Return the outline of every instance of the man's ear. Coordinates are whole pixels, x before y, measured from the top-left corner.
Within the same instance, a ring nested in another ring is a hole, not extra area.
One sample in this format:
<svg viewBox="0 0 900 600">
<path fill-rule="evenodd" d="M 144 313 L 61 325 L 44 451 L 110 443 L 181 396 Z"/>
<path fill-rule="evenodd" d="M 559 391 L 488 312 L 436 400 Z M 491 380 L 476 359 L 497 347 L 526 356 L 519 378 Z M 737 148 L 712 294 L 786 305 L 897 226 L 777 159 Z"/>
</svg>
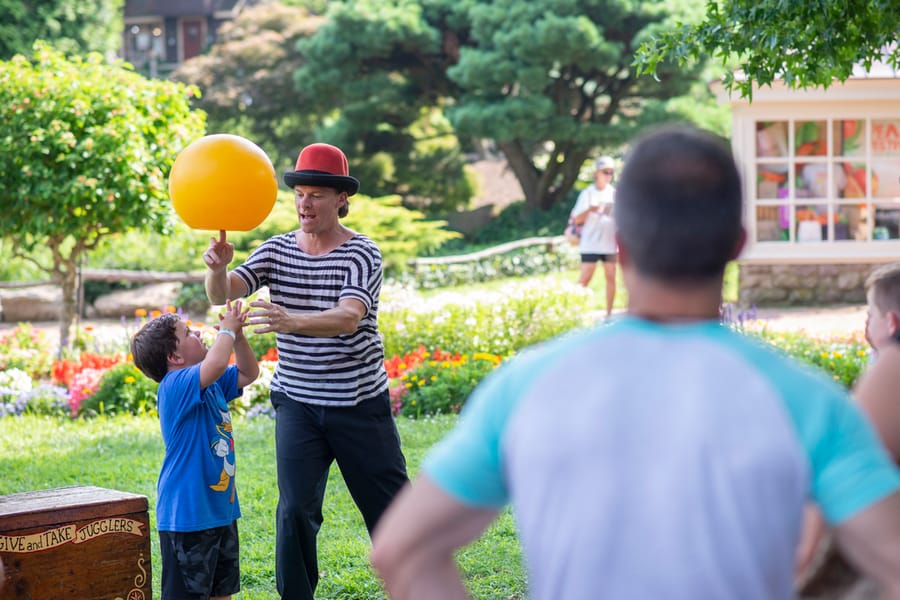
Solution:
<svg viewBox="0 0 900 600">
<path fill-rule="evenodd" d="M 892 310 L 888 310 L 885 315 L 888 332 L 892 338 L 897 338 L 897 335 L 900 330 L 900 314 Z"/>
</svg>

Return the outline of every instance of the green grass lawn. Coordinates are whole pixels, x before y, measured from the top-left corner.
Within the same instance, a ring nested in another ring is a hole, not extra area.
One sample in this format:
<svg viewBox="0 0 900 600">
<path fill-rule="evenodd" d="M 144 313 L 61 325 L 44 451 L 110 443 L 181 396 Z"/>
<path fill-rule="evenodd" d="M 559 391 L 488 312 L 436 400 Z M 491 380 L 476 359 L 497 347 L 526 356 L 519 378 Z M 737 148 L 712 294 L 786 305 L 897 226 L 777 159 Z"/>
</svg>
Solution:
<svg viewBox="0 0 900 600">
<path fill-rule="evenodd" d="M 74 421 L 50 418 L 22 417 L 0 419 L 0 495 L 75 485 L 91 485 L 145 495 L 150 501 L 153 597 L 159 597 L 160 563 L 155 524 L 156 479 L 164 451 L 156 418 L 122 416 Z M 242 589 L 239 599 L 276 599 L 274 571 L 274 515 L 277 499 L 274 448 L 274 421 L 261 417 L 253 419 L 235 419 L 234 427 L 237 452 L 239 491 L 243 515 L 240 521 Z M 380 584 L 367 563 L 369 540 L 362 520 L 336 467 L 332 467 L 324 508 L 324 523 L 319 536 L 319 563 L 321 578 L 316 598 L 356 600 L 384 598 Z M 520 552 L 512 518 L 507 510 L 477 543 L 460 552 L 459 563 L 474 598 L 513 600 L 525 598 L 525 576 L 520 564 Z M 446 416 L 418 421 L 401 418 L 398 425 L 411 476 L 415 474 L 424 453 L 455 424 L 454 416 Z"/>
<path fill-rule="evenodd" d="M 105 417 L 78 421 L 28 416 L 0 419 L 0 495 L 75 485 L 90 485 L 146 495 L 150 504 L 153 592 L 158 598 L 160 574 L 159 548 L 155 528 L 156 480 L 164 451 L 157 420 L 151 417 Z M 276 599 L 274 572 L 274 515 L 277 499 L 276 474 L 274 452 L 274 420 L 263 418 L 235 420 L 239 487 L 243 516 L 240 522 L 242 574 L 242 590 L 239 599 Z M 319 536 L 320 581 L 317 598 L 359 600 L 384 598 L 380 585 L 368 564 L 369 539 L 361 518 L 336 467 L 332 468 L 324 508 L 325 521 Z M 473 597 L 481 599 L 519 600 L 525 597 L 525 575 L 520 563 L 520 550 L 512 518 L 507 510 L 479 541 L 459 553 L 459 563 Z M 411 476 L 415 474 L 425 452 L 455 424 L 453 415 L 417 421 L 400 418 L 398 425 Z M 727 303 L 737 300 L 737 265 L 728 266 L 723 294 Z M 534 277 L 551 285 L 577 281 L 577 269 Z M 591 283 L 597 311 L 604 309 L 605 297 L 603 275 L 599 272 Z M 455 291 L 500 289 L 508 280 L 461 287 Z M 624 309 L 627 299 L 620 272 L 615 307 Z"/>
</svg>

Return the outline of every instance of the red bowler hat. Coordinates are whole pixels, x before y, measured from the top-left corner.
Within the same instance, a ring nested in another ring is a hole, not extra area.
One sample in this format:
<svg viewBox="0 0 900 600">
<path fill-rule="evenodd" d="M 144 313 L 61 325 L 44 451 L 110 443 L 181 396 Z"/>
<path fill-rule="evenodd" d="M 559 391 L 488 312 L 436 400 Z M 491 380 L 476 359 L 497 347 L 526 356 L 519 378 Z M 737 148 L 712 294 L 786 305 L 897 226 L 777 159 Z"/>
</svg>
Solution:
<svg viewBox="0 0 900 600">
<path fill-rule="evenodd" d="M 302 149 L 298 157 L 294 171 L 285 172 L 284 181 L 291 189 L 298 185 L 304 185 L 329 187 L 344 191 L 353 196 L 358 191 L 360 183 L 356 178 L 349 176 L 348 161 L 343 152 L 335 146 L 324 143 L 313 143 Z"/>
</svg>

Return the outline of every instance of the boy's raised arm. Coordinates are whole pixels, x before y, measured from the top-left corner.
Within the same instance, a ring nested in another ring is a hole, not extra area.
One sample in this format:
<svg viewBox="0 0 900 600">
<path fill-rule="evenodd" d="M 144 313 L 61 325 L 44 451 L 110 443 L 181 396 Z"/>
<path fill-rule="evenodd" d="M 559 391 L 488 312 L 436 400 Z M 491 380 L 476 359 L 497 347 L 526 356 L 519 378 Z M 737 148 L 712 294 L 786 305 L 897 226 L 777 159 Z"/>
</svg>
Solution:
<svg viewBox="0 0 900 600">
<path fill-rule="evenodd" d="M 242 305 L 240 301 L 227 301 L 224 312 L 219 317 L 220 321 L 216 338 L 200 365 L 200 380 L 201 388 L 205 388 L 213 383 L 225 372 L 232 352 L 236 345 L 238 333 L 242 330 L 246 315 L 241 312 Z M 249 344 L 244 339 L 242 344 L 249 348 Z"/>
</svg>

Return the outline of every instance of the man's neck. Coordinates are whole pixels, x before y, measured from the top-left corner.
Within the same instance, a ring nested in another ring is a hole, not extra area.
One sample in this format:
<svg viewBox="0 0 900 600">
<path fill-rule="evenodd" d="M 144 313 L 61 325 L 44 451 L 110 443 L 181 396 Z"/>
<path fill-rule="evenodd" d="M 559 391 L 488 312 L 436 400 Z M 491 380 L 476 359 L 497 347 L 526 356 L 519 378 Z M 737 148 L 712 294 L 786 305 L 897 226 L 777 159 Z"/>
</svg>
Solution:
<svg viewBox="0 0 900 600">
<path fill-rule="evenodd" d="M 311 233 L 304 232 L 300 229 L 296 234 L 296 240 L 300 248 L 308 254 L 316 256 L 326 254 L 343 244 L 348 240 L 353 237 L 354 233 L 346 227 L 339 225 L 336 228 L 321 232 Z"/>
<path fill-rule="evenodd" d="M 631 316 L 658 322 L 689 322 L 718 319 L 721 302 L 722 277 L 709 281 L 690 283 L 671 283 L 637 276 L 628 282 L 629 298 L 627 311 Z"/>
</svg>

